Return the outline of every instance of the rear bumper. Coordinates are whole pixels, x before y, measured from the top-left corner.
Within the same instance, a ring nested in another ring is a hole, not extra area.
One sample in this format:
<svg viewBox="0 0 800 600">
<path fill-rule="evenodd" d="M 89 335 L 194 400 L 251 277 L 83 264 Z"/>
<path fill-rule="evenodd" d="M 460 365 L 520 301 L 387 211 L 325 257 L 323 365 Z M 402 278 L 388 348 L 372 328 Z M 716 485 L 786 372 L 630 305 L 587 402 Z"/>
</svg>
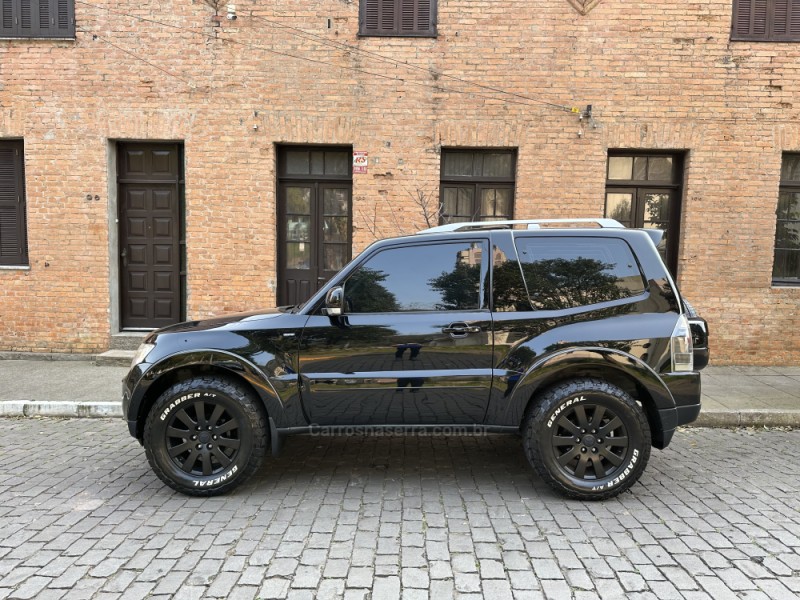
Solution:
<svg viewBox="0 0 800 600">
<path fill-rule="evenodd" d="M 658 411 L 662 430 L 653 432 L 652 440 L 655 447 L 661 449 L 665 448 L 670 442 L 677 426 L 688 424 L 696 420 L 700 414 L 701 406 L 701 380 L 699 371 L 688 373 L 670 373 L 662 376 L 662 379 L 672 395 L 675 402 L 675 408 L 662 409 Z"/>
</svg>

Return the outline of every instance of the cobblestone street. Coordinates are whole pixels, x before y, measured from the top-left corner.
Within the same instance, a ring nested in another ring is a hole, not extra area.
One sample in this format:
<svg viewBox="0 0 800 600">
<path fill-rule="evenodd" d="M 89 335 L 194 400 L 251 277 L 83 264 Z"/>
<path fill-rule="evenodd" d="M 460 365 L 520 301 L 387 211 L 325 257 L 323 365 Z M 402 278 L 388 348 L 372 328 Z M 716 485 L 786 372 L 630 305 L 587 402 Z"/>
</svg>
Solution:
<svg viewBox="0 0 800 600">
<path fill-rule="evenodd" d="M 800 597 L 800 478 L 796 462 L 800 432 L 690 429 L 679 432 L 668 450 L 655 452 L 641 481 L 620 498 L 601 503 L 567 502 L 547 489 L 526 464 L 518 439 L 511 437 L 289 437 L 280 459 L 270 459 L 259 475 L 226 498 L 194 499 L 175 494 L 152 475 L 140 446 L 129 436 L 122 420 L 0 419 L 0 452 L 6 473 L 0 485 L 0 598 L 348 598 L 534 598 L 785 599 Z"/>
</svg>

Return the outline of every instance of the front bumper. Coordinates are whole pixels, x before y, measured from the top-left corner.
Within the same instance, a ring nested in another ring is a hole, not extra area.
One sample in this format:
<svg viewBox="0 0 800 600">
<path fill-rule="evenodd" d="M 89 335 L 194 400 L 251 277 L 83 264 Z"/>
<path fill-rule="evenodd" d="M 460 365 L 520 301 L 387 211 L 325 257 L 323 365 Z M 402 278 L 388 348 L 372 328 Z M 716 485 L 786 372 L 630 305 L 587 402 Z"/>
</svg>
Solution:
<svg viewBox="0 0 800 600">
<path fill-rule="evenodd" d="M 139 410 L 144 392 L 143 386 L 139 385 L 146 371 L 150 368 L 150 364 L 142 362 L 133 367 L 128 373 L 122 381 L 122 400 L 123 418 L 127 422 L 130 434 L 133 437 L 139 438 L 137 427 L 139 419 Z"/>
</svg>

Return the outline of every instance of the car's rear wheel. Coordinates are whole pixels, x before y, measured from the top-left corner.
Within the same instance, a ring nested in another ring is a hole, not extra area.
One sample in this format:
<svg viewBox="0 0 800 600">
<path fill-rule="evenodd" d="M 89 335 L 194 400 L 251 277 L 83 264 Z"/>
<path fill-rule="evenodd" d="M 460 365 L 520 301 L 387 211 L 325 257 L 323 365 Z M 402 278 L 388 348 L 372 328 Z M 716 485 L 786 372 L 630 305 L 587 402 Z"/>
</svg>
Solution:
<svg viewBox="0 0 800 600">
<path fill-rule="evenodd" d="M 263 409 L 249 391 L 235 382 L 221 378 L 204 376 L 190 379 L 171 386 L 155 402 L 146 419 L 143 443 L 149 463 L 160 479 L 174 489 L 187 495 L 210 496 L 225 493 L 242 483 L 260 467 L 266 453 L 269 433 Z"/>
<path fill-rule="evenodd" d="M 527 458 L 538 473 L 550 486 L 565 496 L 576 499 L 601 500 L 615 496 L 627 489 L 637 481 L 644 470 L 650 455 L 651 434 L 646 416 L 641 406 L 628 394 L 616 386 L 598 379 L 582 378 L 561 383 L 549 389 L 536 400 L 526 415 L 523 432 L 523 443 Z"/>
</svg>

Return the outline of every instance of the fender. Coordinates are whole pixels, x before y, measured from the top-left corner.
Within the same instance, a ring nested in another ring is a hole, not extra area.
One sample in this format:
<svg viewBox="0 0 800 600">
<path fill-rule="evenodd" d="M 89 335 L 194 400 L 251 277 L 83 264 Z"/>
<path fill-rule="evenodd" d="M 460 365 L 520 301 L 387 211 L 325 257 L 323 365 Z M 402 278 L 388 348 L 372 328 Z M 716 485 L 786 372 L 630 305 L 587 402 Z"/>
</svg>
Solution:
<svg viewBox="0 0 800 600">
<path fill-rule="evenodd" d="M 146 369 L 136 387 L 130 403 L 128 414 L 135 417 L 141 429 L 146 415 L 146 408 L 154 398 L 150 398 L 149 392 L 157 382 L 181 369 L 189 367 L 210 366 L 227 371 L 236 376 L 244 379 L 253 387 L 267 412 L 268 416 L 278 423 L 283 423 L 287 410 L 287 406 L 298 403 L 293 401 L 298 395 L 298 381 L 296 373 L 287 373 L 270 378 L 255 364 L 235 354 L 217 349 L 204 349 L 180 352 L 163 358 L 151 365 L 142 364 Z"/>
<path fill-rule="evenodd" d="M 547 356 L 533 363 L 515 385 L 508 401 L 496 414 L 498 424 L 517 425 L 521 423 L 530 400 L 540 389 L 561 378 L 559 374 L 568 370 L 573 374 L 569 376 L 602 376 L 612 370 L 622 376 L 637 382 L 645 388 L 652 401 L 648 415 L 654 418 L 661 431 L 674 429 L 677 424 L 675 401 L 670 391 L 655 371 L 641 360 L 625 352 L 616 349 L 597 347 L 583 347 L 566 349 Z M 653 431 L 654 437 L 659 432 Z"/>
</svg>

